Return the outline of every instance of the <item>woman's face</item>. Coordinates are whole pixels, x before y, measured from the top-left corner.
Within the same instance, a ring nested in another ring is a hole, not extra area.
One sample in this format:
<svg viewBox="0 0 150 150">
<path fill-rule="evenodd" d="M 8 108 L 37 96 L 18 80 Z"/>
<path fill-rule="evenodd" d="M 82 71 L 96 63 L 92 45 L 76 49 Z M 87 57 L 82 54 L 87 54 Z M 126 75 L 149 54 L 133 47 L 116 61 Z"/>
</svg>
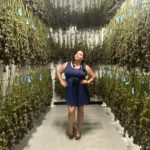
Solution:
<svg viewBox="0 0 150 150">
<path fill-rule="evenodd" d="M 74 57 L 75 60 L 79 60 L 80 61 L 84 60 L 84 55 L 82 51 L 77 51 L 77 52 Z"/>
</svg>

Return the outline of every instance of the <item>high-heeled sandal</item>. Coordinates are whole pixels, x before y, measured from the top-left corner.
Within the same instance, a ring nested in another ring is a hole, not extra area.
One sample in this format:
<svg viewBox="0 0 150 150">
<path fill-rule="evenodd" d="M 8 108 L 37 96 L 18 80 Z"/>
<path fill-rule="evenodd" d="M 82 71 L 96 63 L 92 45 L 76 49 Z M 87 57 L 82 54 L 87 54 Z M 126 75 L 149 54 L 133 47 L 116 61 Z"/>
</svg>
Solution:
<svg viewBox="0 0 150 150">
<path fill-rule="evenodd" d="M 77 131 L 76 129 L 75 135 L 75 139 L 78 140 L 81 138 L 81 132 L 79 136 L 77 136 Z"/>
<path fill-rule="evenodd" d="M 75 134 L 75 127 L 73 127 L 73 130 L 71 135 L 69 132 L 69 138 L 72 139 L 74 138 Z"/>
</svg>

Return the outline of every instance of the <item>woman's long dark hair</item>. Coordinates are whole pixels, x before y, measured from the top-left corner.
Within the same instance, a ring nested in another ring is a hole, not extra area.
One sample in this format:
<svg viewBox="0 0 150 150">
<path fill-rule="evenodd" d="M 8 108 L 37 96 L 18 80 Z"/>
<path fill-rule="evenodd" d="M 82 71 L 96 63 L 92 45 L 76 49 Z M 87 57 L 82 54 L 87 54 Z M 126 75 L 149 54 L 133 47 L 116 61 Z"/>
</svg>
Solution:
<svg viewBox="0 0 150 150">
<path fill-rule="evenodd" d="M 79 49 L 75 51 L 74 52 L 72 56 L 72 57 L 71 61 L 73 65 L 74 63 L 75 54 L 79 51 L 82 51 L 83 52 L 83 56 L 84 60 L 83 59 L 81 63 L 82 67 L 82 70 L 85 72 L 87 72 L 86 69 L 85 56 L 85 55 L 84 51 L 83 51 Z"/>
<path fill-rule="evenodd" d="M 78 51 L 82 51 L 83 52 L 83 56 L 84 60 L 82 60 L 81 65 L 83 66 L 85 63 L 85 55 L 84 51 L 83 51 L 79 49 L 78 48 L 75 52 L 74 50 L 71 60 L 72 64 L 74 64 L 74 60 L 75 56 Z"/>
</svg>

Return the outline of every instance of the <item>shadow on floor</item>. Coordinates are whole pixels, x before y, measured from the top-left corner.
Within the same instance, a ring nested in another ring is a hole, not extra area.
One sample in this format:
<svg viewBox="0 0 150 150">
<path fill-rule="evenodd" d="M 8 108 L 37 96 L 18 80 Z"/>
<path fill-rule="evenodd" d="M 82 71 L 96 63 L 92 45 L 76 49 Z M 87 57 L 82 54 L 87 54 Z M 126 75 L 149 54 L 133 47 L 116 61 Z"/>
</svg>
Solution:
<svg viewBox="0 0 150 150">
<path fill-rule="evenodd" d="M 103 124 L 101 122 L 97 121 L 92 121 L 85 119 L 83 122 L 81 129 L 82 136 L 83 135 L 87 134 L 89 133 L 95 130 L 95 131 L 100 130 L 98 131 L 103 130 Z M 59 117 L 57 121 L 56 119 L 53 123 L 53 127 L 54 126 L 62 133 L 63 130 L 67 137 L 68 135 L 68 131 L 69 127 L 68 123 L 67 118 L 64 119 L 63 117 L 60 121 Z M 75 128 L 77 127 L 77 123 L 75 121 Z"/>
</svg>

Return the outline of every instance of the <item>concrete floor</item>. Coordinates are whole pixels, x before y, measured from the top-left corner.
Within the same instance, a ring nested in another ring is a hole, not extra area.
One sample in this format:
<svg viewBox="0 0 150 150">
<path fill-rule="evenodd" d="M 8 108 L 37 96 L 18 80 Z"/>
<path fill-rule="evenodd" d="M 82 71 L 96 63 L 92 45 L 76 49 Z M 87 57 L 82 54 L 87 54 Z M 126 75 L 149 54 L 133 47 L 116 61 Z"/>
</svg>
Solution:
<svg viewBox="0 0 150 150">
<path fill-rule="evenodd" d="M 39 121 L 36 122 L 35 126 L 26 136 L 20 143 L 20 144 L 15 146 L 13 150 L 140 150 L 140 147 L 132 143 L 132 139 L 127 137 L 125 138 L 122 137 L 123 132 L 123 128 L 121 128 L 118 122 L 119 121 L 114 121 L 114 117 L 109 108 L 108 108 L 103 105 L 104 106 L 96 105 L 91 105 L 85 106 L 85 116 L 84 121 L 81 132 L 82 132 L 82 138 L 78 141 L 74 139 L 69 139 L 66 133 L 66 129 L 68 128 L 67 113 L 67 106 L 65 105 L 58 105 L 53 108 L 49 109 L 47 113 L 42 116 Z"/>
</svg>

